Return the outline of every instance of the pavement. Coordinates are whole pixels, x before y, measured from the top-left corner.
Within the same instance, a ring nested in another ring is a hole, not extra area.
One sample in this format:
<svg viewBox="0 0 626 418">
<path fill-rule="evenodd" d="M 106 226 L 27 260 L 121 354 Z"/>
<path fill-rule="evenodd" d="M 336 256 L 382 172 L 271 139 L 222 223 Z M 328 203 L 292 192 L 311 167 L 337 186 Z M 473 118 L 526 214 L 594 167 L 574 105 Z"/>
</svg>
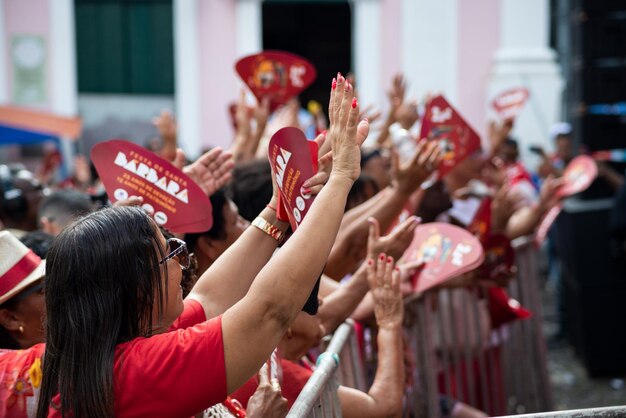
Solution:
<svg viewBox="0 0 626 418">
<path fill-rule="evenodd" d="M 562 410 L 608 406 L 626 405 L 626 376 L 615 376 L 611 378 L 590 378 L 587 373 L 581 361 L 577 358 L 574 350 L 565 339 L 559 337 L 557 318 L 554 301 L 554 293 L 547 289 L 543 293 L 544 331 L 548 347 L 548 367 L 553 394 L 554 410 Z"/>
</svg>

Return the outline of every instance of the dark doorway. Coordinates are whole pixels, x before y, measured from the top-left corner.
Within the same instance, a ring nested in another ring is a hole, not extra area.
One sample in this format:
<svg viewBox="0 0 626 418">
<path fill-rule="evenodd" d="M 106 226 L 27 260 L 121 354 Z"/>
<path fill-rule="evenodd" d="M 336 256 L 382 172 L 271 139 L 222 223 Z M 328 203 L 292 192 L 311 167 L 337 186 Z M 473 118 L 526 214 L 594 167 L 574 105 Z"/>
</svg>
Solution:
<svg viewBox="0 0 626 418">
<path fill-rule="evenodd" d="M 300 95 L 302 106 L 306 107 L 309 100 L 315 100 L 321 103 L 323 107 L 327 112 L 330 87 L 333 76 L 340 70 L 344 75 L 352 69 L 352 27 L 351 10 L 348 1 L 303 1 L 269 0 L 264 2 L 262 7 L 263 37 L 263 49 L 281 50 L 294 53 L 311 61 L 317 70 L 317 78 L 313 84 Z"/>
</svg>

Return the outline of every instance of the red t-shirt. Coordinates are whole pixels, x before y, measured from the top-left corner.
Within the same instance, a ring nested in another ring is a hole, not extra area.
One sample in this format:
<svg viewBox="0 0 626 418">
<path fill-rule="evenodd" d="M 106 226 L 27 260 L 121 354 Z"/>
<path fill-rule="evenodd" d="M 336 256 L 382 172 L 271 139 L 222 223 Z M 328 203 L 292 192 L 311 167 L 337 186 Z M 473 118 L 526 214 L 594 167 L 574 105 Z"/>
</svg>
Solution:
<svg viewBox="0 0 626 418">
<path fill-rule="evenodd" d="M 283 381 L 281 387 L 282 394 L 288 402 L 290 409 L 312 374 L 312 371 L 300 365 L 285 359 L 281 359 L 281 363 L 283 376 Z M 258 386 L 258 376 L 255 376 L 246 382 L 243 386 L 229 396 L 239 401 L 246 409 L 250 397 L 255 393 Z"/>
<path fill-rule="evenodd" d="M 189 417 L 225 399 L 227 390 L 221 322 L 221 316 L 207 321 L 202 306 L 195 300 L 186 300 L 184 311 L 167 333 L 156 335 L 149 338 L 138 338 L 117 346 L 114 359 L 115 395 L 115 415 L 127 417 L 152 416 L 167 417 L 176 416 Z M 37 358 L 42 357 L 44 345 L 40 344 L 28 350 L 16 351 L 9 354 L 11 358 L 4 358 L 0 353 L 0 371 L 9 370 L 13 375 L 24 376 Z M 2 378 L 3 385 L 0 389 L 0 402 L 8 398 L 5 394 L 5 381 L 16 381 L 7 375 L 8 379 Z M 7 404 L 0 404 L 0 414 L 11 409 L 15 410 L 17 403 Z M 49 417 L 60 417 L 60 411 L 50 407 Z M 60 395 L 53 397 L 53 404 L 60 404 Z M 28 415 L 22 414 L 7 416 L 23 418 Z M 27 361 L 20 359 L 27 352 Z"/>
</svg>

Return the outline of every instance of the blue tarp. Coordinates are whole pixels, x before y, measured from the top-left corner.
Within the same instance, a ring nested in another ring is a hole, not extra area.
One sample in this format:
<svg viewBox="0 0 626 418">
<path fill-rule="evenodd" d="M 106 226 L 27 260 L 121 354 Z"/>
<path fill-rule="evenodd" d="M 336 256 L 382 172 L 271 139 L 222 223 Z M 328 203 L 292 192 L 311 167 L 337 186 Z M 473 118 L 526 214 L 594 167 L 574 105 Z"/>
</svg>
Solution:
<svg viewBox="0 0 626 418">
<path fill-rule="evenodd" d="M 17 128 L 4 125 L 0 125 L 0 145 L 17 144 L 29 144 L 52 140 L 59 140 L 54 134 L 49 134 Z"/>
</svg>

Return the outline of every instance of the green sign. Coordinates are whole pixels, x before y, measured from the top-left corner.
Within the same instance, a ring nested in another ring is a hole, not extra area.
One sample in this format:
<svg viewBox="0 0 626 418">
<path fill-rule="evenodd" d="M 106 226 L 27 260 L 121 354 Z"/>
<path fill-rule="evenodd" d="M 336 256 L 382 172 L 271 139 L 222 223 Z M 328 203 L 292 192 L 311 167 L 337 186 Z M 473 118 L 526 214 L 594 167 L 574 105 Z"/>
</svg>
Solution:
<svg viewBox="0 0 626 418">
<path fill-rule="evenodd" d="M 46 81 L 45 74 L 46 52 L 45 40 L 42 36 L 36 35 L 14 35 L 11 40 L 11 52 L 13 72 L 13 94 L 12 101 L 16 104 L 30 105 L 37 104 L 43 104 L 46 100 Z"/>
</svg>

